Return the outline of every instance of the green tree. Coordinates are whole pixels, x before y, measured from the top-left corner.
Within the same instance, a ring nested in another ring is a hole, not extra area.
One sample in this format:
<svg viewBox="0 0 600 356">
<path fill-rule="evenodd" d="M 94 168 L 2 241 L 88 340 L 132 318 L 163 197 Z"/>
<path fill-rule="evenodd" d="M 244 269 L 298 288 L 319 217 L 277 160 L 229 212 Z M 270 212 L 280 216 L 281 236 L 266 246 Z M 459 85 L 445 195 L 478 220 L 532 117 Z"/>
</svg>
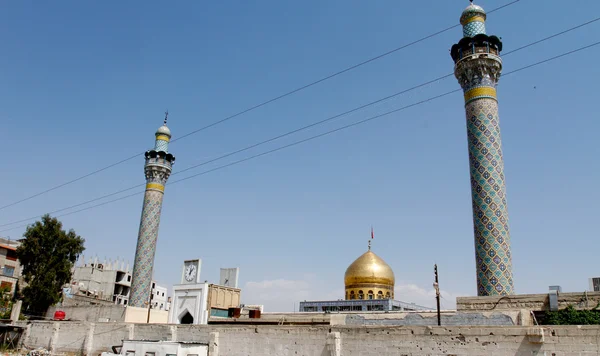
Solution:
<svg viewBox="0 0 600 356">
<path fill-rule="evenodd" d="M 6 319 L 10 318 L 10 314 L 12 309 L 12 302 L 11 298 L 10 287 L 5 286 L 0 288 L 0 319 Z"/>
<path fill-rule="evenodd" d="M 545 325 L 600 325 L 600 312 L 598 309 L 600 304 L 591 310 L 577 310 L 571 304 L 564 309 L 556 311 L 547 312 L 545 318 L 546 316 Z"/>
<path fill-rule="evenodd" d="M 18 248 L 16 252 L 23 269 L 23 278 L 27 285 L 22 291 L 24 307 L 30 314 L 43 316 L 49 307 L 60 301 L 62 286 L 70 281 L 72 268 L 78 257 L 84 250 L 84 239 L 77 235 L 72 229 L 67 232 L 62 229 L 62 223 L 46 214 L 42 219 L 27 227 L 22 244 Z"/>
</svg>

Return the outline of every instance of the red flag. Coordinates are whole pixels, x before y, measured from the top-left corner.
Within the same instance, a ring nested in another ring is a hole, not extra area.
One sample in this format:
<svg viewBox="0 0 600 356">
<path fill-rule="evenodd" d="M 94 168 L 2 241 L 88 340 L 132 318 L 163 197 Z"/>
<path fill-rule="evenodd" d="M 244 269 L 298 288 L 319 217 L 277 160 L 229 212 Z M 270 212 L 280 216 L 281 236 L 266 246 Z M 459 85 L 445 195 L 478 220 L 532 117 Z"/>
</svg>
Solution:
<svg viewBox="0 0 600 356">
<path fill-rule="evenodd" d="M 371 238 L 374 239 L 373 227 L 371 227 Z"/>
</svg>

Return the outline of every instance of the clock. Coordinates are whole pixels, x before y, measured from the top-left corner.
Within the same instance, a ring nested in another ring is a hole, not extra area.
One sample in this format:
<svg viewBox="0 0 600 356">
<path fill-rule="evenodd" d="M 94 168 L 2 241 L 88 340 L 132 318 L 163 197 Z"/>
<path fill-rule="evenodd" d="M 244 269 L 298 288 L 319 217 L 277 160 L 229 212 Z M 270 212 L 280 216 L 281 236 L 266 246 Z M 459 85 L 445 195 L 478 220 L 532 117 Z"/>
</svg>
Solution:
<svg viewBox="0 0 600 356">
<path fill-rule="evenodd" d="M 194 284 L 198 283 L 200 273 L 201 261 L 199 258 L 194 260 L 188 260 L 184 261 L 181 282 L 183 284 Z"/>
<path fill-rule="evenodd" d="M 192 264 L 191 264 L 186 267 L 184 276 L 186 281 L 191 282 L 193 281 L 195 276 L 196 276 L 196 266 Z"/>
</svg>

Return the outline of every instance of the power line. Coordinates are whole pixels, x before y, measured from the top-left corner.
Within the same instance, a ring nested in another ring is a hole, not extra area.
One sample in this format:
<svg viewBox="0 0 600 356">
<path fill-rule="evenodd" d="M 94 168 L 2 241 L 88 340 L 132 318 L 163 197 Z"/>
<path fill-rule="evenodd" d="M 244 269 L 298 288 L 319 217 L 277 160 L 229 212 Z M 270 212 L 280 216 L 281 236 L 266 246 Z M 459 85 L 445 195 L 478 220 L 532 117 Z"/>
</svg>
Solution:
<svg viewBox="0 0 600 356">
<path fill-rule="evenodd" d="M 297 88 L 248 108 L 183 135 L 171 141 L 173 143 L 202 131 L 252 111 L 316 85 L 370 63 L 424 41 L 439 35 L 460 26 L 460 23 L 446 28 L 429 35 L 376 56 L 358 63 L 349 67 Z M 116 166 L 131 160 L 145 153 L 141 152 L 129 157 L 79 177 L 40 192 L 22 199 L 0 207 L 0 210 L 16 205 L 71 184 Z M 522 0 L 515 0 L 486 12 L 490 14 L 497 11 L 517 3 Z"/>
<path fill-rule="evenodd" d="M 205 171 L 183 178 L 171 182 L 166 185 L 176 184 L 181 182 L 238 164 L 257 158 L 288 148 L 352 127 L 360 125 L 391 114 L 433 101 L 457 92 L 462 91 L 462 89 L 456 89 L 402 107 L 349 124 L 300 140 L 257 154 Z M 600 41 L 583 47 L 543 60 L 534 63 L 503 74 L 503 77 L 505 77 L 524 70 L 582 51 L 598 45 L 600 45 Z M 59 215 L 57 217 L 66 216 L 128 198 L 144 193 L 141 191 L 105 202 L 84 208 L 71 212 Z M 0 230 L 2 232 L 28 226 L 28 224 Z"/>
<path fill-rule="evenodd" d="M 268 139 L 225 154 L 183 169 L 172 174 L 173 176 L 214 162 L 268 143 L 293 134 L 355 112 L 365 108 L 385 101 L 398 96 L 436 82 L 447 78 L 453 76 L 453 72 L 412 87 L 355 108 L 299 128 Z M 503 54 L 503 58 L 514 53 L 554 38 L 595 22 L 600 21 L 600 16 L 598 18 L 570 28 L 535 41 Z M 49 212 L 48 214 L 53 214 L 68 210 L 110 197 L 145 185 L 145 183 L 141 183 L 119 191 L 105 195 L 77 204 Z M 32 217 L 4 224 L 0 224 L 0 227 L 9 226 L 41 217 L 43 215 L 38 215 Z"/>
<path fill-rule="evenodd" d="M 203 162 L 178 171 L 172 174 L 173 175 L 179 174 L 190 170 L 228 157 L 237 154 L 293 134 L 347 115 L 363 109 L 370 106 L 377 104 L 428 85 L 445 79 L 453 76 L 454 72 L 450 73 L 412 87 L 360 106 L 339 114 L 327 118 L 322 120 L 285 133 L 240 149 Z M 600 21 L 600 16 L 598 18 L 546 37 L 505 53 L 501 55 L 504 58 L 514 53 L 567 33 L 593 23 L 599 21 Z"/>
</svg>

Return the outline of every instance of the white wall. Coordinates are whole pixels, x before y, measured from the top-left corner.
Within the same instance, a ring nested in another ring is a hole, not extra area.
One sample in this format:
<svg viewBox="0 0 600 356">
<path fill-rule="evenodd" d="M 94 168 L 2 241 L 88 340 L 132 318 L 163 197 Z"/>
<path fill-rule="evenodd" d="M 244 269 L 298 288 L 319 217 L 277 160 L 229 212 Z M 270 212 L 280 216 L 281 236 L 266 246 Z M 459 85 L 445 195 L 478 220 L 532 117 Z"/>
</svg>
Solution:
<svg viewBox="0 0 600 356">
<path fill-rule="evenodd" d="M 160 286 L 156 284 L 154 289 L 152 290 L 153 296 L 152 305 L 154 310 L 155 309 L 169 311 L 167 302 L 168 296 L 168 289 L 165 287 Z"/>
<path fill-rule="evenodd" d="M 523 327 L 519 326 L 508 327 L 464 326 L 456 327 L 416 326 L 366 327 L 307 326 L 247 325 L 224 326 L 206 325 L 165 325 L 110 323 L 44 322 L 18 323 L 26 329 L 22 339 L 25 347 L 33 349 L 38 347 L 49 348 L 54 352 L 81 352 L 88 355 L 110 350 L 111 346 L 121 345 L 123 339 L 135 339 L 208 342 L 211 356 L 262 356 L 275 355 L 348 356 L 449 355 L 493 355 L 497 356 L 512 355 L 598 355 L 600 351 L 600 326 Z"/>
</svg>

